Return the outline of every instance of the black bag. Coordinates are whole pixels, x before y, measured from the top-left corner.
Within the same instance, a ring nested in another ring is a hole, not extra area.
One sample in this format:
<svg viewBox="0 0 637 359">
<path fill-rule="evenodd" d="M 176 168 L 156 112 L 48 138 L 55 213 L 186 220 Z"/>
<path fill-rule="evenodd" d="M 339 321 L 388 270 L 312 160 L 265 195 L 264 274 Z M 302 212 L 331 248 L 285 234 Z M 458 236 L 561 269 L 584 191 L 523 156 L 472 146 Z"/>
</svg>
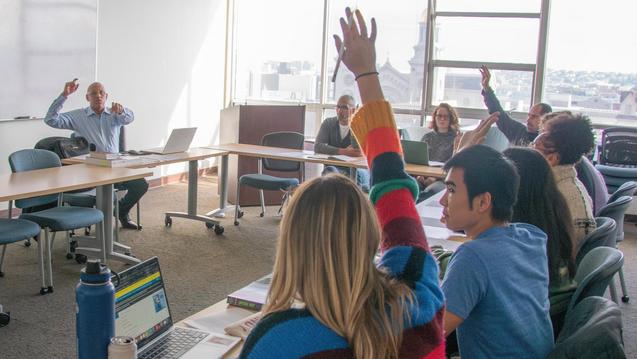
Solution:
<svg viewBox="0 0 637 359">
<path fill-rule="evenodd" d="M 89 142 L 83 137 L 74 137 L 70 138 L 64 137 L 47 137 L 37 142 L 35 146 L 36 149 L 43 149 L 51 151 L 55 153 L 62 159 L 73 157 L 89 153 Z"/>
</svg>

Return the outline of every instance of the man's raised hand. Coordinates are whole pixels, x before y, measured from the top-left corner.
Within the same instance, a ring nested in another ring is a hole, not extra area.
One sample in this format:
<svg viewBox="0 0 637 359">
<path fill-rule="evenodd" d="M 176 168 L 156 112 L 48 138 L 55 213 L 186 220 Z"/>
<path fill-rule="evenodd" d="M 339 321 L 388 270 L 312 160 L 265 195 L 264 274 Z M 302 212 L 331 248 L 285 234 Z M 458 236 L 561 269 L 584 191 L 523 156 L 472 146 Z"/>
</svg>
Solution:
<svg viewBox="0 0 637 359">
<path fill-rule="evenodd" d="M 65 97 L 67 97 L 78 89 L 79 85 L 77 77 L 71 81 L 65 83 L 62 95 Z"/>
<path fill-rule="evenodd" d="M 124 110 L 124 108 L 121 104 L 113 102 L 112 101 L 111 112 L 111 113 L 122 114 Z"/>
<path fill-rule="evenodd" d="M 482 65 L 480 69 L 480 72 L 482 76 L 481 84 L 483 89 L 485 90 L 489 88 L 490 86 L 490 81 L 491 75 L 489 70 L 486 66 Z"/>
</svg>

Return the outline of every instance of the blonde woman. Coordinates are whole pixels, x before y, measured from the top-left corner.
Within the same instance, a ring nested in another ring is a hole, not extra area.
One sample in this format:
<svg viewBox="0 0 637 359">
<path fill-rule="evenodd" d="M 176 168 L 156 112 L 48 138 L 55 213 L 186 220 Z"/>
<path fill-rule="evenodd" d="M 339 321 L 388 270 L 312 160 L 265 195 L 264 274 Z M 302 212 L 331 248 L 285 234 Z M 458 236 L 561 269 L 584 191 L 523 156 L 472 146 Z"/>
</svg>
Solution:
<svg viewBox="0 0 637 359">
<path fill-rule="evenodd" d="M 444 358 L 443 320 L 443 296 L 438 283 L 438 270 L 428 246 L 421 222 L 415 208 L 414 198 L 418 193 L 417 183 L 404 172 L 401 149 L 390 105 L 384 99 L 375 68 L 375 49 L 376 25 L 373 18 L 369 37 L 361 12 L 357 11 L 355 17 L 348 8 L 345 13 L 351 22 L 341 19 L 344 40 L 335 37 L 338 49 L 344 41 L 343 63 L 355 74 L 364 106 L 355 114 L 351 126 L 372 171 L 373 185 L 368 200 L 357 185 L 342 175 L 334 174 L 314 179 L 303 184 L 290 202 L 282 221 L 273 277 L 262 319 L 247 339 L 241 354 L 241 358 L 282 358 L 286 357 L 345 358 Z M 381 256 L 376 265 L 373 258 L 380 248 Z"/>
</svg>

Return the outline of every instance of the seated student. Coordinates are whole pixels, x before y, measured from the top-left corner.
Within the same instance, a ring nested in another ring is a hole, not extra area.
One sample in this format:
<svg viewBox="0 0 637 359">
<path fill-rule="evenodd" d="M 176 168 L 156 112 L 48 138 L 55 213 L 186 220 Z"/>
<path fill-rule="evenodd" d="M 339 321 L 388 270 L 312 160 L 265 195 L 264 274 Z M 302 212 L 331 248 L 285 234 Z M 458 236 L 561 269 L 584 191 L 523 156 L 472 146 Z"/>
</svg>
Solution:
<svg viewBox="0 0 637 359">
<path fill-rule="evenodd" d="M 426 133 L 420 140 L 427 143 L 429 160 L 441 162 L 446 162 L 453 154 L 453 150 L 454 142 L 459 133 L 459 121 L 457 113 L 453 107 L 446 103 L 440 103 L 433 112 L 431 121 L 429 126 L 433 131 Z M 428 177 L 418 176 L 417 179 L 422 192 L 419 200 L 425 199 L 445 188 L 442 182 L 433 177 Z"/>
<path fill-rule="evenodd" d="M 464 231 L 470 240 L 461 245 L 450 259 L 442 285 L 446 300 L 446 311 L 444 321 L 446 336 L 456 330 L 461 358 L 545 358 L 554 345 L 549 310 L 548 288 L 549 280 L 546 247 L 546 234 L 533 225 L 521 223 L 509 223 L 518 190 L 519 178 L 514 166 L 497 151 L 484 145 L 476 145 L 461 150 L 445 164 L 447 191 L 439 202 L 443 207 L 443 216 L 441 220 L 451 230 Z"/>
<path fill-rule="evenodd" d="M 247 338 L 240 358 L 444 358 L 444 339 L 442 331 L 443 297 L 438 284 L 436 263 L 430 253 L 422 225 L 415 208 L 414 197 L 417 193 L 417 184 L 404 170 L 397 131 L 390 105 L 384 99 L 376 70 L 374 42 L 376 35 L 376 25 L 373 18 L 369 37 L 361 14 L 358 10 L 351 29 L 341 18 L 341 22 L 346 48 L 342 62 L 356 75 L 363 106 L 354 117 L 352 126 L 373 173 L 373 183 L 369 200 L 354 183 L 342 175 L 332 174 L 314 179 L 301 185 L 292 198 L 282 220 L 273 277 L 261 320 Z M 380 247 L 381 254 L 377 267 L 373 260 Z M 345 13 L 351 17 L 349 7 Z"/>
<path fill-rule="evenodd" d="M 67 97 L 75 92 L 79 86 L 76 78 L 72 81 L 65 83 L 63 91 L 60 96 L 53 101 L 44 119 L 45 124 L 55 128 L 73 130 L 77 134 L 87 139 L 90 143 L 95 144 L 97 151 L 115 153 L 119 152 L 119 136 L 120 128 L 133 122 L 134 116 L 132 111 L 118 103 L 112 103 L 110 110 L 105 106 L 108 96 L 103 85 L 98 82 L 93 83 L 87 87 L 86 99 L 89 103 L 89 107 L 74 110 L 60 114 Z M 124 229 L 142 229 L 139 225 L 131 220 L 129 212 L 148 190 L 148 182 L 142 178 L 115 184 L 115 188 L 127 190 L 126 195 L 120 200 L 118 217 Z"/>
<path fill-rule="evenodd" d="M 595 167 L 586 155 L 581 157 L 581 159 L 575 166 L 577 177 L 585 187 L 592 201 L 593 209 L 593 214 L 596 214 L 601 208 L 607 204 L 609 196 L 604 177 Z M 545 124 L 552 119 L 562 114 L 572 115 L 572 112 L 568 111 L 551 112 L 543 116 L 540 125 L 540 132 L 543 132 Z"/>
<path fill-rule="evenodd" d="M 541 154 L 531 148 L 510 148 L 504 151 L 504 155 L 514 162 L 520 177 L 520 184 L 516 202 L 513 208 L 512 221 L 532 224 L 538 227 L 548 235 L 546 248 L 548 260 L 550 311 L 554 335 L 558 337 L 571 296 L 577 285 L 573 280 L 576 270 L 574 259 L 574 252 L 571 238 L 572 222 L 567 203 L 557 188 L 550 166 Z"/>
<path fill-rule="evenodd" d="M 585 236 L 596 228 L 596 224 L 592 208 L 592 201 L 581 181 L 576 176 L 575 164 L 594 147 L 594 138 L 590 121 L 585 115 L 574 115 L 565 113 L 552 118 L 544 124 L 544 130 L 533 143 L 534 148 L 540 152 L 547 160 L 552 169 L 558 188 L 567 202 L 573 222 L 573 247 L 576 252 L 580 242 Z"/>
<path fill-rule="evenodd" d="M 352 157 L 360 157 L 362 154 L 356 141 L 350 130 L 350 120 L 356 108 L 353 96 L 347 95 L 343 95 L 337 100 L 336 110 L 337 116 L 325 119 L 322 124 L 315 140 L 314 151 L 316 153 L 332 155 L 344 155 Z M 364 169 L 357 169 L 356 173 L 357 182 L 365 192 L 369 192 L 369 172 Z M 351 169 L 347 167 L 326 166 L 323 172 L 325 174 L 335 172 L 339 172 L 349 177 Z"/>
</svg>

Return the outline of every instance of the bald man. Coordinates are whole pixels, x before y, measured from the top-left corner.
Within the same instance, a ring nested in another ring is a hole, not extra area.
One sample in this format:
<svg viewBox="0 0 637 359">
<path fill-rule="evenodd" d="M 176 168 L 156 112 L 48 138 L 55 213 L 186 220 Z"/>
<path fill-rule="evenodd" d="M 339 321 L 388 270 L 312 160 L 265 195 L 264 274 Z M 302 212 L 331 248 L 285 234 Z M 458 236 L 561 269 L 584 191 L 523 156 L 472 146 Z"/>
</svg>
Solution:
<svg viewBox="0 0 637 359">
<path fill-rule="evenodd" d="M 89 107 L 78 109 L 60 114 L 65 100 L 79 88 L 79 82 L 75 79 L 64 85 L 63 91 L 59 97 L 53 101 L 44 119 L 45 124 L 55 128 L 72 130 L 77 134 L 87 139 L 89 143 L 94 144 L 97 151 L 115 153 L 119 153 L 119 138 L 120 128 L 133 122 L 134 116 L 132 111 L 118 103 L 112 102 L 110 109 L 106 108 L 106 102 L 108 95 L 103 85 L 98 82 L 93 83 L 87 88 L 86 99 L 89 103 Z M 129 214 L 130 209 L 138 202 L 148 189 L 148 184 L 144 178 L 115 184 L 115 188 L 127 190 L 126 195 L 120 200 L 118 217 L 124 229 L 142 229 L 139 225 L 131 220 Z"/>
</svg>

